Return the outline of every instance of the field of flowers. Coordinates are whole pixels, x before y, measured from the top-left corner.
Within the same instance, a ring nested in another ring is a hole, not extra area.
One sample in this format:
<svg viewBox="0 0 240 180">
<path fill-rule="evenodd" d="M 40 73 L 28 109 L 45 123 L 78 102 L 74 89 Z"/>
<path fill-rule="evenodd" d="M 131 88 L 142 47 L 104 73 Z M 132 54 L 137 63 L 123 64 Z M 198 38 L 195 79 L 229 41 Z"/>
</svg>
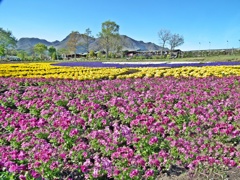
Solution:
<svg viewBox="0 0 240 180">
<path fill-rule="evenodd" d="M 24 179 L 112 179 L 155 179 L 164 173 L 168 173 L 176 166 L 181 167 L 194 176 L 200 173 L 207 177 L 223 178 L 221 172 L 233 167 L 240 168 L 240 66 L 212 67 L 185 67 L 173 69 L 151 68 L 97 68 L 52 66 L 46 63 L 37 64 L 12 64 L 0 65 L 0 178 Z"/>
<path fill-rule="evenodd" d="M 202 77 L 215 76 L 219 77 L 234 76 L 240 76 L 240 66 L 216 66 L 194 67 L 181 67 L 175 68 L 161 67 L 157 67 L 147 68 L 149 67 L 141 68 L 116 68 L 112 67 L 102 68 L 96 67 L 92 68 L 88 67 L 75 66 L 71 67 L 71 63 L 68 63 L 68 66 L 54 66 L 49 63 L 29 63 L 24 64 L 0 64 L 0 77 L 4 77 L 37 78 L 50 78 L 73 79 L 81 80 L 114 79 L 139 78 L 160 77 L 174 76 L 175 77 Z M 86 64 L 89 65 L 89 63 Z"/>
</svg>

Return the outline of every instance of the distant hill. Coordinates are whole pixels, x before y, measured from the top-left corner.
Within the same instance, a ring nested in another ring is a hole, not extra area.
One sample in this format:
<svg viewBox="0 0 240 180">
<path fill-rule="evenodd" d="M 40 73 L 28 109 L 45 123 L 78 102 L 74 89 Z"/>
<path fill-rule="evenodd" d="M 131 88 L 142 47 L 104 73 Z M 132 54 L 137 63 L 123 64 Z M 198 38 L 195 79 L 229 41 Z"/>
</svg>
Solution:
<svg viewBox="0 0 240 180">
<path fill-rule="evenodd" d="M 28 52 L 32 52 L 33 46 L 38 43 L 41 43 L 46 45 L 47 46 L 53 46 L 58 49 L 63 48 L 67 48 L 67 43 L 70 36 L 70 33 L 68 36 L 61 41 L 58 41 L 50 42 L 44 39 L 34 38 L 21 38 L 17 43 L 17 49 L 22 50 L 24 50 Z M 120 35 L 122 43 L 123 43 L 123 50 L 134 51 L 132 50 L 150 51 L 157 50 L 161 50 L 161 46 L 159 46 L 155 44 L 150 42 L 146 43 L 142 41 L 138 41 L 131 38 L 125 35 Z M 101 50 L 101 48 L 99 44 L 99 38 L 91 38 L 89 48 L 95 51 L 100 50 Z M 81 46 L 80 45 L 77 49 L 77 53 L 82 53 L 87 51 Z M 83 42 L 83 39 L 81 38 L 82 34 L 77 35 L 81 37 L 78 38 L 80 39 L 79 43 Z"/>
</svg>

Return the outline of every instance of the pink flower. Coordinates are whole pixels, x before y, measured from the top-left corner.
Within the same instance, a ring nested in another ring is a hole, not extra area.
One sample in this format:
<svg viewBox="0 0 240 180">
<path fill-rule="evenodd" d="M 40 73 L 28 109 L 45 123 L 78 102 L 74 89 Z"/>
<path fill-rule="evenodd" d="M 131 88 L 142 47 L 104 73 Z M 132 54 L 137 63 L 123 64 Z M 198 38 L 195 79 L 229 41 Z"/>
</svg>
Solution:
<svg viewBox="0 0 240 180">
<path fill-rule="evenodd" d="M 36 179 L 40 177 L 40 175 L 35 171 L 33 170 L 30 172 L 34 179 L 35 177 Z"/>
<path fill-rule="evenodd" d="M 88 155 L 86 151 L 82 153 L 83 157 L 86 158 L 87 158 L 87 154 Z"/>
<path fill-rule="evenodd" d="M 119 175 L 121 172 L 120 170 L 116 169 L 114 169 L 113 174 L 115 176 Z"/>
<path fill-rule="evenodd" d="M 19 178 L 21 180 L 26 180 L 26 177 L 24 175 L 20 175 Z"/>
<path fill-rule="evenodd" d="M 62 159 L 65 159 L 67 155 L 65 154 L 67 153 L 61 153 L 60 156 Z"/>
<path fill-rule="evenodd" d="M 154 170 L 150 169 L 146 171 L 145 174 L 145 175 L 147 178 L 153 176 L 154 174 Z"/>
<path fill-rule="evenodd" d="M 139 172 L 137 169 L 135 169 L 131 171 L 130 174 L 130 178 L 132 178 L 136 176 L 138 176 Z"/>
<path fill-rule="evenodd" d="M 100 168 L 96 167 L 94 167 L 93 170 L 93 177 L 96 178 L 100 175 L 99 174 Z"/>
<path fill-rule="evenodd" d="M 59 165 L 58 161 L 54 161 L 56 162 L 52 162 L 51 166 L 50 164 L 50 169 L 53 170 L 58 167 L 58 163 Z"/>
<path fill-rule="evenodd" d="M 153 137 L 151 137 L 148 143 L 150 144 L 148 145 L 152 145 L 158 142 L 158 138 L 155 136 Z"/>
<path fill-rule="evenodd" d="M 18 168 L 18 166 L 14 164 L 12 164 L 11 166 L 10 164 L 9 172 L 17 172 Z"/>
<path fill-rule="evenodd" d="M 84 173 L 88 172 L 88 170 L 87 166 L 83 165 L 81 166 L 80 167 L 81 171 Z"/>
<path fill-rule="evenodd" d="M 19 155 L 18 153 L 18 159 L 21 160 L 25 159 L 26 156 L 24 152 L 23 151 L 20 151 Z"/>
<path fill-rule="evenodd" d="M 33 167 L 36 168 L 40 167 L 41 165 L 41 163 L 37 161 L 35 162 Z"/>
<path fill-rule="evenodd" d="M 105 119 L 103 119 L 102 122 L 103 125 L 106 125 L 107 124 L 107 120 Z"/>
<path fill-rule="evenodd" d="M 146 163 L 144 160 L 145 159 L 140 158 L 142 159 L 137 160 L 137 162 L 140 166 L 144 167 Z"/>
<path fill-rule="evenodd" d="M 73 136 L 78 134 L 79 130 L 78 132 L 78 129 L 72 129 L 69 134 L 70 137 L 74 137 Z"/>
<path fill-rule="evenodd" d="M 140 139 L 141 138 L 135 137 L 133 138 L 133 142 L 137 143 Z"/>
</svg>

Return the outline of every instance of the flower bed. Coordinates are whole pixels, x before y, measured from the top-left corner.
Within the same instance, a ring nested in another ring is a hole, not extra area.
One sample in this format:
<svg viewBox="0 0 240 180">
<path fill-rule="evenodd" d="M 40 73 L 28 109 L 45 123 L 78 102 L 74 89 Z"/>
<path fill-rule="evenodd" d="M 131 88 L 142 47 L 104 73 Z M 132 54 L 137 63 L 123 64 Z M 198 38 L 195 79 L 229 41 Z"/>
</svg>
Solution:
<svg viewBox="0 0 240 180">
<path fill-rule="evenodd" d="M 219 168 L 234 167 L 240 168 L 240 101 L 240 76 L 232 76 L 231 77 L 181 78 L 168 77 L 162 78 L 147 78 L 82 81 L 64 79 L 0 78 L 0 174 L 13 173 L 15 178 L 26 179 L 35 179 L 40 177 L 48 179 L 70 178 L 74 179 L 89 178 L 139 179 L 143 177 L 147 179 L 154 179 L 163 173 L 169 172 L 174 165 L 180 166 L 191 172 L 198 171 L 204 174 L 213 173 Z"/>
<path fill-rule="evenodd" d="M 217 66 L 195 67 L 191 67 L 169 68 L 165 67 L 151 68 L 120 68 L 108 67 L 100 68 L 78 67 L 71 67 L 53 66 L 49 63 L 33 63 L 29 64 L 8 64 L 0 65 L 0 77 L 16 77 L 23 78 L 21 77 L 32 78 L 51 78 L 74 79 L 80 80 L 113 79 L 138 78 L 149 77 L 165 77 L 169 76 L 180 77 L 200 77 L 215 76 L 219 77 L 232 76 L 240 76 L 240 66 Z"/>
</svg>

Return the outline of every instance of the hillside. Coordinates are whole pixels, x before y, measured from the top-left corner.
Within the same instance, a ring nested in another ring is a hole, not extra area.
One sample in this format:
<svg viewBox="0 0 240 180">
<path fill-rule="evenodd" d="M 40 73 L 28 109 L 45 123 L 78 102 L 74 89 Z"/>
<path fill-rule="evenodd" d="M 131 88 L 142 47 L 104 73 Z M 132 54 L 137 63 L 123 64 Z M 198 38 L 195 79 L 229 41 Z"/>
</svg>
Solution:
<svg viewBox="0 0 240 180">
<path fill-rule="evenodd" d="M 70 36 L 69 34 L 68 36 L 61 41 L 58 41 L 50 42 L 44 39 L 34 38 L 21 38 L 17 43 L 17 49 L 22 50 L 24 50 L 28 52 L 32 52 L 32 49 L 35 44 L 40 43 L 44 44 L 47 46 L 53 46 L 58 49 L 65 48 L 67 48 L 67 43 Z M 131 38 L 125 35 L 120 35 L 123 46 L 123 50 L 128 50 L 130 51 L 135 50 L 148 51 L 159 50 L 162 48 L 161 47 L 153 43 L 149 42 L 146 43 L 142 41 L 138 41 Z M 99 44 L 99 38 L 91 38 L 90 49 L 95 50 L 93 51 L 101 50 L 101 48 Z M 83 47 L 79 46 L 77 50 L 77 53 L 82 53 L 87 51 L 83 48 Z M 83 42 L 83 39 L 81 38 L 82 34 L 79 34 L 79 43 Z"/>
</svg>

